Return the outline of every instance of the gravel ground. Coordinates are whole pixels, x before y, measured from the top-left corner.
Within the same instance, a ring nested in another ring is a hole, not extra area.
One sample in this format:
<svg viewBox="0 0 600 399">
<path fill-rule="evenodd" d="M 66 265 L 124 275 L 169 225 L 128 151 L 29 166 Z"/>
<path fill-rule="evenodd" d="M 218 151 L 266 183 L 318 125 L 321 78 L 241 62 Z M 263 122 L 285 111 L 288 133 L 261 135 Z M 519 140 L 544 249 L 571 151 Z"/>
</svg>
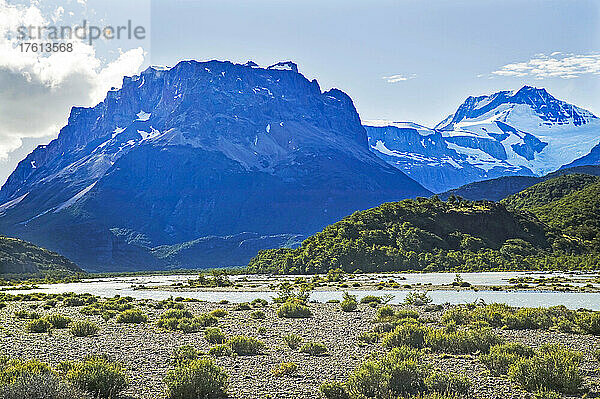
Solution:
<svg viewBox="0 0 600 399">
<path fill-rule="evenodd" d="M 219 322 L 219 327 L 228 335 L 245 335 L 257 337 L 267 345 L 262 355 L 219 358 L 216 362 L 225 368 L 229 376 L 229 390 L 231 398 L 278 398 L 311 399 L 319 397 L 318 386 L 325 380 L 343 380 L 369 353 L 384 352 L 380 344 L 360 345 L 356 338 L 359 333 L 370 330 L 375 310 L 365 305 L 360 305 L 357 311 L 348 313 L 340 312 L 338 304 L 310 304 L 315 316 L 309 319 L 280 319 L 273 304 L 265 307 L 266 319 L 256 320 L 250 317 L 251 311 L 233 311 L 233 306 L 202 302 L 185 304 L 193 313 L 202 313 L 218 308 L 226 308 L 230 314 Z M 208 351 L 211 345 L 205 340 L 203 332 L 188 334 L 157 329 L 154 322 L 164 310 L 157 310 L 137 303 L 150 317 L 149 323 L 138 325 L 117 324 L 114 319 L 105 322 L 100 316 L 85 316 L 79 313 L 79 308 L 58 308 L 47 310 L 35 309 L 42 314 L 60 313 L 75 319 L 91 319 L 101 326 L 99 334 L 93 337 L 73 337 L 68 330 L 53 330 L 51 334 L 26 333 L 24 328 L 27 321 L 14 318 L 14 311 L 27 308 L 38 303 L 16 302 L 0 310 L 0 354 L 23 358 L 36 358 L 54 365 L 65 360 L 78 360 L 90 354 L 107 354 L 124 365 L 129 373 L 130 385 L 125 393 L 124 398 L 152 399 L 165 397 L 162 379 L 168 368 L 172 351 L 182 345 L 190 344 L 202 351 Z M 464 373 L 473 381 L 471 398 L 514 399 L 531 397 L 516 385 L 503 378 L 490 376 L 487 368 L 477 360 L 477 356 L 463 355 L 426 354 L 426 361 L 440 370 Z M 600 350 L 600 337 L 543 331 L 500 331 L 499 335 L 536 347 L 548 342 L 560 343 L 584 354 L 583 371 L 587 385 L 591 390 L 587 397 L 600 397 L 600 364 L 592 356 L 593 350 Z M 283 341 L 282 336 L 290 333 L 298 334 L 306 341 L 322 342 L 330 349 L 326 356 L 314 357 L 289 349 Z M 299 366 L 296 376 L 274 377 L 270 371 L 283 362 L 294 362 Z M 432 320 L 439 318 L 440 313 L 429 313 L 426 317 Z M 266 327 L 266 333 L 259 334 L 258 327 Z"/>
</svg>

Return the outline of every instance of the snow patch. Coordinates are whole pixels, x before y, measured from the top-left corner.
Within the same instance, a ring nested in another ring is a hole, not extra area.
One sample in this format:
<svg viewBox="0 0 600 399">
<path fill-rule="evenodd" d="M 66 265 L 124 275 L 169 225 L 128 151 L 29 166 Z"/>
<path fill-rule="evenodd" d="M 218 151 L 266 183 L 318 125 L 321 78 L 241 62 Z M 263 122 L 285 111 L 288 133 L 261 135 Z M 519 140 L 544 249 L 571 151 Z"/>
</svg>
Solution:
<svg viewBox="0 0 600 399">
<path fill-rule="evenodd" d="M 142 121 L 146 121 L 150 119 L 151 115 L 151 113 L 147 113 L 142 110 L 137 115 L 138 118 L 135 120 Z"/>
<path fill-rule="evenodd" d="M 64 202 L 57 207 L 55 208 L 54 213 L 57 213 L 64 209 L 73 205 L 94 187 L 97 182 L 96 180 L 95 182 L 91 184 L 76 194 L 68 200 Z"/>
<path fill-rule="evenodd" d="M 111 137 L 111 138 L 115 138 L 118 134 L 122 133 L 125 129 L 123 128 L 121 128 L 117 126 L 113 132 L 112 136 Z"/>
<path fill-rule="evenodd" d="M 3 212 L 15 206 L 23 200 L 29 193 L 30 192 L 28 192 L 16 198 L 6 202 L 0 205 L 0 212 Z"/>
</svg>

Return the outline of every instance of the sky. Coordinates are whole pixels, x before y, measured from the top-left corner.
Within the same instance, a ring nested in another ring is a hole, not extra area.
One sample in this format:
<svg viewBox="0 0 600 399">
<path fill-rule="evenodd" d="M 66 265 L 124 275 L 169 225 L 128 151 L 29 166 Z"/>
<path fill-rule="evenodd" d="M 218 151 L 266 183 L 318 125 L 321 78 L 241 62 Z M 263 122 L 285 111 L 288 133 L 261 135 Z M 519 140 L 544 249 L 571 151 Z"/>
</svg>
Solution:
<svg viewBox="0 0 600 399">
<path fill-rule="evenodd" d="M 553 96 L 600 114 L 600 1 L 582 0 L 443 0 L 305 0 L 301 1 L 271 0 L 236 1 L 232 0 L 60 0 L 0 0 L 0 184 L 9 175 L 19 161 L 37 145 L 49 143 L 65 125 L 71 106 L 92 106 L 101 101 L 109 87 L 119 86 L 123 76 L 137 73 L 150 65 L 173 65 L 184 59 L 208 60 L 217 59 L 243 63 L 250 60 L 264 66 L 292 59 L 307 78 L 318 80 L 323 91 L 335 87 L 350 94 L 363 120 L 380 119 L 417 122 L 431 127 L 453 112 L 468 96 L 489 94 L 501 90 L 515 90 L 526 84 L 546 88 Z M 74 49 L 71 53 L 32 54 L 22 52 L 13 33 L 19 25 L 49 26 L 80 25 L 84 19 L 91 25 L 101 27 L 127 25 L 144 27 L 144 38 L 85 41 L 73 39 Z"/>
</svg>

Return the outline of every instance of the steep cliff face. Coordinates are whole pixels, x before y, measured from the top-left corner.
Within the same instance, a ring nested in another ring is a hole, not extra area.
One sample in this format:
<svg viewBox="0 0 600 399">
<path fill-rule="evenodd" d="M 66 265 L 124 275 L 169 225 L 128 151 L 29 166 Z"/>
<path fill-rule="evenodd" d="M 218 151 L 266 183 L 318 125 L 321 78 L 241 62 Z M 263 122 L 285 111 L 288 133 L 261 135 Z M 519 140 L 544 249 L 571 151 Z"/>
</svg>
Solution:
<svg viewBox="0 0 600 399">
<path fill-rule="evenodd" d="M 59 251 L 84 266 L 96 269 L 159 267 L 170 265 L 173 258 L 156 257 L 155 246 L 178 244 L 208 236 L 229 236 L 244 232 L 257 233 L 265 247 L 276 247 L 288 242 L 290 236 L 306 235 L 347 214 L 385 202 L 429 193 L 426 189 L 370 152 L 365 130 L 350 98 L 339 90 L 321 91 L 317 82 L 307 80 L 293 63 L 280 63 L 268 68 L 214 61 L 205 62 L 185 61 L 170 69 L 150 68 L 136 76 L 125 78 L 121 89 L 111 90 L 103 102 L 92 108 L 74 108 L 58 138 L 46 146 L 40 146 L 23 160 L 0 191 L 0 229 Z M 234 263 L 243 264 L 253 255 L 249 253 Z M 198 266 L 206 266 L 199 251 Z"/>
</svg>

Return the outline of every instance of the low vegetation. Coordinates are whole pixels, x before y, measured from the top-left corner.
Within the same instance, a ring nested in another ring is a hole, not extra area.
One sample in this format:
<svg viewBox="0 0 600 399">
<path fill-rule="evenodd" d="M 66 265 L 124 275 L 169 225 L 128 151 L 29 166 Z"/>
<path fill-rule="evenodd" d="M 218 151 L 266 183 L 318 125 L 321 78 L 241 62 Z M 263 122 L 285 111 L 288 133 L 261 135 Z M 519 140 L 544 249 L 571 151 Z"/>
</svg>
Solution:
<svg viewBox="0 0 600 399">
<path fill-rule="evenodd" d="M 206 313 L 195 317 L 190 311 L 183 309 L 169 309 L 158 318 L 157 322 L 157 326 L 167 330 L 177 330 L 188 333 L 198 332 L 207 327 L 218 324 L 218 318 L 211 314 Z"/>
<path fill-rule="evenodd" d="M 389 398 L 404 397 L 423 394 L 432 395 L 440 394 L 453 395 L 464 395 L 468 393 L 471 383 L 467 378 L 454 374 L 448 374 L 431 368 L 422 361 L 422 355 L 419 350 L 401 346 L 380 357 L 375 357 L 364 362 L 353 372 L 345 383 L 333 382 L 324 383 L 320 389 L 323 395 L 328 399 L 336 399 L 345 398 L 349 399 L 370 398 Z"/>
<path fill-rule="evenodd" d="M 116 321 L 118 323 L 136 324 L 143 323 L 147 322 L 148 318 L 146 314 L 144 314 L 141 310 L 137 309 L 128 309 L 118 314 Z"/>
<path fill-rule="evenodd" d="M 342 311 L 346 312 L 350 312 L 356 310 L 358 305 L 358 304 L 357 300 L 355 295 L 350 295 L 346 292 L 344 292 L 342 301 L 340 304 Z"/>
<path fill-rule="evenodd" d="M 300 352 L 308 354 L 314 356 L 318 356 L 326 354 L 328 350 L 325 344 L 318 342 L 307 342 L 300 347 Z"/>
<path fill-rule="evenodd" d="M 276 377 L 289 376 L 294 375 L 297 371 L 298 367 L 295 363 L 291 362 L 286 362 L 280 364 L 275 368 L 272 370 L 272 374 Z"/>
<path fill-rule="evenodd" d="M 215 399 L 227 397 L 227 384 L 228 376 L 223 369 L 216 365 L 213 360 L 206 358 L 200 358 L 182 362 L 168 371 L 164 379 L 166 387 L 168 399 L 184 399 L 213 398 Z"/>
<path fill-rule="evenodd" d="M 81 362 L 64 362 L 59 367 L 69 381 L 75 386 L 91 394 L 95 397 L 110 399 L 117 397 L 128 385 L 128 381 L 125 370 L 119 363 L 110 360 L 104 356 L 91 356 L 86 358 Z"/>
<path fill-rule="evenodd" d="M 594 312 L 586 310 L 570 310 L 563 306 L 559 306 L 547 308 L 516 308 L 503 304 L 492 304 L 481 306 L 472 305 L 455 307 L 447 311 L 442 317 L 442 322 L 448 325 L 464 326 L 483 323 L 495 328 L 501 328 L 514 330 L 531 329 L 548 329 L 560 331 L 600 335 L 600 312 Z"/>
<path fill-rule="evenodd" d="M 255 355 L 260 353 L 264 350 L 265 346 L 263 342 L 255 338 L 241 335 L 232 337 L 227 341 L 227 345 L 230 347 L 233 352 L 239 355 Z"/>
<path fill-rule="evenodd" d="M 70 328 L 70 332 L 77 337 L 84 337 L 96 335 L 100 329 L 98 325 L 93 322 L 86 320 L 80 320 L 72 323 Z"/>
</svg>

